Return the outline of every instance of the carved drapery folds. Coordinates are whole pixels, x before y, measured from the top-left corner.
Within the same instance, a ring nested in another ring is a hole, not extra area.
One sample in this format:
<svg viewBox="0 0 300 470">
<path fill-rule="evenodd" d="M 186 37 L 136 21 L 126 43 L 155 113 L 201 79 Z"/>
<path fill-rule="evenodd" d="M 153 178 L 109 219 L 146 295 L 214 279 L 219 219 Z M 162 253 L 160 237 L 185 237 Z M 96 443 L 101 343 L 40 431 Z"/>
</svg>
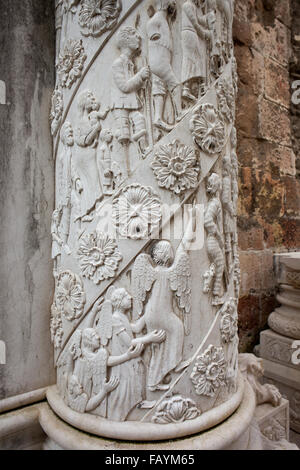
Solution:
<svg viewBox="0 0 300 470">
<path fill-rule="evenodd" d="M 237 76 L 231 36 L 233 1 L 163 0 L 74 0 L 70 2 L 57 2 L 57 84 L 52 98 L 51 120 L 56 166 L 56 203 L 52 226 L 54 272 L 56 292 L 51 315 L 51 335 L 55 348 L 59 395 L 73 413 L 132 425 L 173 426 L 202 419 L 207 411 L 222 404 L 237 394 L 237 303 L 239 284 L 236 225 L 238 168 L 234 122 Z"/>
</svg>

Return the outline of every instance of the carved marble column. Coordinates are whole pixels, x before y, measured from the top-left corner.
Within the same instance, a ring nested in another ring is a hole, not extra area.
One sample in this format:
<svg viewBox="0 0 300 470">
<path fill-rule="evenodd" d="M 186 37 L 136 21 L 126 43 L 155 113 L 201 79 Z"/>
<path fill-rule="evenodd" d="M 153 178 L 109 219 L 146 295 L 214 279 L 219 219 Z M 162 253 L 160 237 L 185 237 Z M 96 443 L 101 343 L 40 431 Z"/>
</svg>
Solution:
<svg viewBox="0 0 300 470">
<path fill-rule="evenodd" d="M 269 382 L 271 380 L 290 401 L 290 416 L 291 428 L 300 434 L 300 323 L 300 252 L 283 254 L 275 255 L 276 276 L 278 285 L 278 292 L 277 299 L 281 304 L 270 316 L 268 322 L 271 330 L 262 331 L 260 339 L 260 356 L 264 359 L 265 372 L 265 376 Z"/>
<path fill-rule="evenodd" d="M 56 167 L 56 205 L 52 225 L 54 274 L 56 287 L 51 316 L 51 328 L 57 373 L 57 386 L 49 389 L 47 394 L 49 405 L 62 421 L 88 433 L 111 439 L 140 441 L 165 440 L 202 432 L 223 422 L 239 408 L 248 407 L 248 419 L 253 418 L 252 401 L 245 398 L 244 381 L 238 371 L 237 307 L 239 288 L 239 262 L 237 248 L 238 163 L 236 154 L 235 105 L 237 90 L 237 73 L 232 41 L 233 1 L 117 0 L 57 1 L 57 80 L 52 102 L 51 119 Z M 49 421 L 43 420 L 45 427 L 49 429 Z"/>
</svg>

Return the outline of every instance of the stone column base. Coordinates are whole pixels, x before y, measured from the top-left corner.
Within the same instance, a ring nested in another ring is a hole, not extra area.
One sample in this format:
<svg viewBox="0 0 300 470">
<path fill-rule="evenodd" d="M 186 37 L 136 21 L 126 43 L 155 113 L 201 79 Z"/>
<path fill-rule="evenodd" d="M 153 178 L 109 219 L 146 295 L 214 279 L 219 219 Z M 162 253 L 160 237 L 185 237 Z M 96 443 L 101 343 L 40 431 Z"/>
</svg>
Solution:
<svg viewBox="0 0 300 470">
<path fill-rule="evenodd" d="M 225 421 L 212 429 L 186 438 L 156 442 L 130 442 L 108 439 L 90 435 L 71 427 L 59 418 L 50 408 L 47 404 L 43 404 L 40 410 L 40 423 L 48 438 L 44 445 L 44 450 L 102 450 L 115 451 L 130 450 L 134 451 L 145 450 L 157 451 L 164 450 L 170 451 L 183 450 L 259 450 L 277 448 L 290 448 L 290 444 L 285 440 L 281 441 L 280 445 L 264 437 L 260 430 L 260 426 L 266 428 L 267 421 L 269 416 L 273 419 L 276 414 L 276 410 L 280 413 L 287 413 L 288 404 L 285 400 L 280 406 L 275 408 L 265 404 L 257 408 L 255 394 L 249 383 L 245 382 L 243 399 L 238 409 Z M 286 429 L 285 421 L 282 426 Z"/>
</svg>

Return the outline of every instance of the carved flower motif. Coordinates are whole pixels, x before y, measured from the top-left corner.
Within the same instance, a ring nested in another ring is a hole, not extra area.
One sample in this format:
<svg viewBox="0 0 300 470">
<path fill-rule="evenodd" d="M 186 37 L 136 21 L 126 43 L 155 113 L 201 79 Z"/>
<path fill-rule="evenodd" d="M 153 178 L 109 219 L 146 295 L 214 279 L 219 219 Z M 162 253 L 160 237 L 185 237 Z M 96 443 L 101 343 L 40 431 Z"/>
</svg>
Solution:
<svg viewBox="0 0 300 470">
<path fill-rule="evenodd" d="M 210 345 L 205 352 L 197 357 L 192 373 L 190 377 L 195 388 L 197 394 L 212 397 L 214 396 L 218 388 L 226 384 L 225 381 L 226 364 L 223 349 Z"/>
<path fill-rule="evenodd" d="M 99 36 L 106 31 L 112 29 L 117 22 L 121 9 L 121 4 L 120 0 L 83 0 L 79 14 L 79 24 L 81 28 L 81 31 L 84 36 L 91 36 L 95 37 Z"/>
<path fill-rule="evenodd" d="M 79 276 L 75 274 L 70 271 L 64 271 L 59 274 L 57 280 L 55 303 L 58 310 L 67 320 L 71 321 L 79 318 L 82 314 L 86 299 L 84 291 L 82 282 Z"/>
<path fill-rule="evenodd" d="M 54 349 L 58 349 L 61 347 L 63 335 L 64 335 L 62 321 L 61 317 L 61 313 L 57 309 L 55 304 L 54 303 L 51 307 L 51 314 L 50 327 L 51 341 L 54 345 Z"/>
<path fill-rule="evenodd" d="M 66 42 L 63 53 L 59 55 L 59 59 L 57 67 L 60 84 L 63 87 L 71 88 L 72 84 L 80 77 L 82 72 L 84 63 L 87 57 L 85 53 L 83 45 L 81 40 L 71 40 L 71 39 Z"/>
<path fill-rule="evenodd" d="M 96 284 L 105 279 L 108 279 L 114 277 L 120 261 L 122 260 L 122 256 L 118 249 L 116 242 L 108 237 L 110 236 L 96 230 L 91 233 L 86 233 L 82 238 L 78 250 L 79 263 L 82 271 L 82 275 L 90 279 Z"/>
<path fill-rule="evenodd" d="M 216 87 L 216 91 L 218 99 L 219 105 L 219 109 L 220 113 L 224 119 L 230 122 L 234 120 L 235 108 L 235 93 L 234 89 L 232 85 L 229 81 L 224 78 L 220 78 L 218 82 Z"/>
<path fill-rule="evenodd" d="M 158 181 L 159 186 L 173 191 L 177 194 L 179 194 L 185 190 L 191 189 L 196 187 L 199 173 L 199 168 L 195 152 L 193 148 L 182 144 L 176 140 L 166 145 L 161 146 L 159 152 L 156 154 L 151 166 Z"/>
<path fill-rule="evenodd" d="M 63 96 L 61 90 L 60 90 L 56 87 L 53 93 L 51 103 L 50 119 L 51 127 L 51 133 L 54 137 L 57 133 L 57 131 L 61 121 L 64 106 L 63 105 Z"/>
<path fill-rule="evenodd" d="M 220 323 L 221 338 L 224 343 L 228 343 L 232 341 L 236 337 L 238 330 L 237 320 L 238 322 L 236 303 L 234 299 L 230 299 L 223 307 L 222 316 Z"/>
<path fill-rule="evenodd" d="M 209 154 L 214 154 L 220 152 L 224 146 L 225 138 L 224 124 L 219 113 L 212 104 L 204 104 L 197 107 L 190 122 L 190 129 L 197 145 L 205 152 Z"/>
<path fill-rule="evenodd" d="M 200 412 L 193 400 L 183 397 L 179 395 L 175 395 L 170 398 L 163 400 L 156 413 L 152 418 L 152 422 L 160 424 L 179 423 L 197 418 L 200 414 Z"/>
<path fill-rule="evenodd" d="M 151 187 L 144 187 L 138 184 L 132 184 L 132 185 L 125 187 L 123 191 L 113 202 L 113 218 L 121 236 L 133 239 L 140 239 L 147 238 L 154 229 L 158 227 L 161 217 L 161 206 L 159 198 L 153 191 Z"/>
</svg>

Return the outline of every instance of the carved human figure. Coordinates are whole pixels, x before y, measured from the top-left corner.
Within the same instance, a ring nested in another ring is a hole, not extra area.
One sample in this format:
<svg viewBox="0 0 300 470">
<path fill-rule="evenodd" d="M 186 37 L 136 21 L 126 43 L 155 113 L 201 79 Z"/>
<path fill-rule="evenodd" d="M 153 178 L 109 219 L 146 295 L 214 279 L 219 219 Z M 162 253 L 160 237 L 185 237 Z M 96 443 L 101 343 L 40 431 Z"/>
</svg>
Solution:
<svg viewBox="0 0 300 470">
<path fill-rule="evenodd" d="M 111 131 L 107 129 L 103 129 L 100 134 L 100 138 L 101 144 L 98 151 L 97 160 L 98 167 L 100 179 L 102 183 L 103 191 L 103 195 L 111 195 L 113 192 L 113 181 L 112 162 L 111 153 L 112 147 L 111 143 L 113 138 Z"/>
<path fill-rule="evenodd" d="M 193 210 L 193 215 L 189 222 L 183 238 L 176 252 L 175 257 L 171 243 L 165 240 L 157 241 L 151 249 L 151 255 L 143 254 L 139 255 L 135 261 L 132 274 L 133 310 L 133 318 L 141 317 L 135 324 L 135 332 L 140 333 L 145 327 L 148 333 L 157 330 L 165 330 L 166 338 L 161 344 L 151 344 L 151 357 L 148 369 L 147 386 L 150 391 L 161 390 L 166 390 L 170 387 L 166 382 L 167 376 L 172 370 L 179 371 L 185 366 L 182 361 L 184 334 L 190 333 L 190 320 L 191 298 L 190 275 L 189 258 L 188 253 L 196 225 L 196 216 Z M 175 314 L 173 302 L 176 297 L 181 314 L 181 319 Z M 132 343 L 134 344 L 140 341 L 137 337 Z"/>
<path fill-rule="evenodd" d="M 232 199 L 233 211 L 235 215 L 234 222 L 234 229 L 232 237 L 232 242 L 234 269 L 234 278 L 236 293 L 237 298 L 238 294 L 240 279 L 240 266 L 238 252 L 237 217 L 236 217 L 238 209 L 238 196 L 239 192 L 238 181 L 238 174 L 239 170 L 238 161 L 236 150 L 237 142 L 236 129 L 234 126 L 231 133 L 231 152 L 232 186 Z"/>
<path fill-rule="evenodd" d="M 93 328 L 86 328 L 81 332 L 77 330 L 76 335 L 80 342 L 73 344 L 70 351 L 74 359 L 74 363 L 73 370 L 68 379 L 68 405 L 81 412 L 90 411 L 97 415 L 106 417 L 106 410 L 107 404 L 106 395 L 119 386 L 119 379 L 113 376 L 107 381 L 108 372 L 107 367 L 113 367 L 138 356 L 141 354 L 141 347 L 132 347 L 123 354 L 118 356 L 110 356 L 106 348 L 103 344 L 97 330 Z M 85 409 L 82 405 L 85 404 Z"/>
<path fill-rule="evenodd" d="M 221 182 L 220 178 L 216 173 L 212 173 L 208 179 L 206 189 L 209 200 L 205 211 L 204 220 L 204 226 L 207 234 L 206 241 L 207 250 L 211 265 L 208 270 L 204 275 L 204 292 L 209 292 L 211 285 L 214 298 L 213 303 L 217 304 L 221 302 L 223 288 L 222 287 L 225 264 L 225 260 L 223 251 L 224 245 L 222 232 L 222 225 L 223 221 L 222 212 L 222 208 L 220 200 Z"/>
<path fill-rule="evenodd" d="M 133 332 L 135 328 L 135 324 L 130 324 L 130 317 L 132 306 L 132 298 L 124 288 L 117 288 L 111 287 L 100 313 L 99 317 L 95 319 L 95 327 L 101 335 L 101 322 L 103 323 L 105 317 L 105 330 L 111 321 L 111 339 L 109 343 L 109 349 L 112 356 L 119 357 L 123 355 L 135 344 L 141 352 L 147 344 L 162 342 L 165 338 L 165 333 L 162 331 L 154 331 L 146 335 L 141 336 L 138 341 L 135 342 Z M 143 401 L 144 389 L 144 367 L 141 357 L 136 357 L 113 367 L 112 374 L 118 379 L 119 385 L 115 390 L 110 393 L 107 403 L 107 418 L 113 420 L 120 421 L 124 421 L 133 408 Z"/>
<path fill-rule="evenodd" d="M 181 32 L 183 56 L 182 69 L 182 82 L 183 84 L 182 97 L 188 100 L 193 101 L 204 94 L 207 81 L 207 44 L 210 40 L 211 36 L 211 32 L 208 28 L 207 18 L 200 8 L 200 0 L 187 0 L 183 3 L 182 10 L 182 28 Z M 193 82 L 197 82 L 198 92 L 196 97 L 193 93 L 192 88 Z"/>
<path fill-rule="evenodd" d="M 234 8 L 234 0 L 216 0 L 217 6 L 219 11 L 221 15 L 220 22 L 220 32 L 221 42 L 223 50 L 223 55 L 225 62 L 228 62 L 228 59 L 231 53 L 231 50 L 233 46 L 232 41 L 232 28 Z"/>
<path fill-rule="evenodd" d="M 224 223 L 225 251 L 227 259 L 227 265 L 229 273 L 234 269 L 233 261 L 233 253 L 235 238 L 235 231 L 236 225 L 235 221 L 236 213 L 235 213 L 232 199 L 233 193 L 233 171 L 231 163 L 231 156 L 226 154 L 223 158 L 223 172 L 222 191 L 221 198 L 223 211 Z"/>
<path fill-rule="evenodd" d="M 149 65 L 152 73 L 152 93 L 154 101 L 154 126 L 165 131 L 170 131 L 173 126 L 165 122 L 163 118 L 165 101 L 168 91 L 172 98 L 176 118 L 180 120 L 181 114 L 181 85 L 174 72 L 172 66 L 173 44 L 170 23 L 176 11 L 176 0 L 156 0 L 156 10 L 148 9 L 151 16 L 147 24 L 148 54 Z"/>
<path fill-rule="evenodd" d="M 130 143 L 131 138 L 138 143 L 141 153 L 147 152 L 147 135 L 145 118 L 142 112 L 142 104 L 140 99 L 138 93 L 144 86 L 150 75 L 149 67 L 144 67 L 136 73 L 134 71 L 134 64 L 133 59 L 139 53 L 141 46 L 141 38 L 136 29 L 129 27 L 122 27 L 117 34 L 117 46 L 120 51 L 120 55 L 114 62 L 112 66 L 111 101 L 111 107 L 115 121 L 116 134 L 115 135 L 120 143 L 126 146 Z"/>
<path fill-rule="evenodd" d="M 215 18 L 210 24 L 213 32 L 213 37 L 211 51 L 211 62 L 212 72 L 216 75 L 222 72 L 223 64 L 228 62 L 228 60 L 232 46 L 232 32 L 233 10 L 233 4 L 232 0 L 207 0 L 207 12 L 213 14 L 212 19 Z"/>
<path fill-rule="evenodd" d="M 75 141 L 76 145 L 73 153 L 75 171 L 80 179 L 82 187 L 81 206 L 81 217 L 84 218 L 93 208 L 102 195 L 101 185 L 98 172 L 97 161 L 97 153 L 98 139 L 102 126 L 102 121 L 108 115 L 109 108 L 102 112 L 99 111 L 100 105 L 91 91 L 85 90 L 79 94 L 78 101 L 79 122 L 75 130 Z"/>
<path fill-rule="evenodd" d="M 62 145 L 62 150 L 58 156 L 57 167 L 57 197 L 56 206 L 61 209 L 62 215 L 60 225 L 60 232 L 64 243 L 67 245 L 70 228 L 71 204 L 72 177 L 71 173 L 72 163 L 72 148 L 74 144 L 74 139 L 72 126 L 70 122 L 66 121 L 63 125 L 60 133 Z"/>
</svg>

